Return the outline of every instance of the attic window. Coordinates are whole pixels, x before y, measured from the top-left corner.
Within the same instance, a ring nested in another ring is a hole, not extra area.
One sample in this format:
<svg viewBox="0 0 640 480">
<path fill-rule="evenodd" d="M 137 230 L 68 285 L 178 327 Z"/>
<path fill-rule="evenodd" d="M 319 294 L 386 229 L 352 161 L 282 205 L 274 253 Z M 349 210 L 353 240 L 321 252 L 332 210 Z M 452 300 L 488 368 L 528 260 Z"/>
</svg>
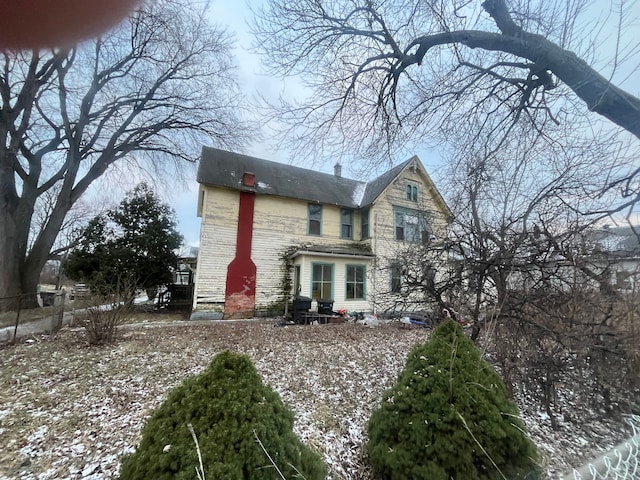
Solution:
<svg viewBox="0 0 640 480">
<path fill-rule="evenodd" d="M 418 186 L 414 184 L 407 184 L 406 191 L 406 199 L 410 201 L 417 202 L 418 198 Z"/>
</svg>

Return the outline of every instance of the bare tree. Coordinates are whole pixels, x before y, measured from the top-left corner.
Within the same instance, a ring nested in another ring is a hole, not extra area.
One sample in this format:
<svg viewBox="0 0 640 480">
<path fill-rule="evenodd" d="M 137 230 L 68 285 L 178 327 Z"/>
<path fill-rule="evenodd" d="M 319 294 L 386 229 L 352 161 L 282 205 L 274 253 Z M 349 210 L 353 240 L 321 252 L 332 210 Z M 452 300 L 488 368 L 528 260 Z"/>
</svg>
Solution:
<svg viewBox="0 0 640 480">
<path fill-rule="evenodd" d="M 453 139 L 458 148 L 452 152 L 444 191 L 450 194 L 449 204 L 455 217 L 449 237 L 451 257 L 460 267 L 451 283 L 459 285 L 451 302 L 473 321 L 472 337 L 488 346 L 506 382 L 516 388 L 526 388 L 537 394 L 555 429 L 558 425 L 554 404 L 562 384 L 570 380 L 574 393 L 579 390 L 576 385 L 584 386 L 583 398 L 627 411 L 634 407 L 623 398 L 635 388 L 634 366 L 637 362 L 636 347 L 628 348 L 638 337 L 634 325 L 638 320 L 638 297 L 613 281 L 620 262 L 594 240 L 602 215 L 582 213 L 596 211 L 612 201 L 601 193 L 601 186 L 618 161 L 615 157 L 602 156 L 598 143 L 579 144 L 574 142 L 572 149 L 540 140 L 526 140 L 526 135 L 535 133 L 524 128 L 512 139 L 505 140 L 498 151 L 489 145 L 477 151 L 478 143 L 464 137 L 475 135 L 472 127 Z"/>
<path fill-rule="evenodd" d="M 286 75 L 299 75 L 310 90 L 309 97 L 297 103 L 282 101 L 274 116 L 290 125 L 287 135 L 296 145 L 319 144 L 325 150 L 338 149 L 357 158 L 380 157 L 402 147 L 446 142 L 449 135 L 475 115 L 478 119 L 478 137 L 495 139 L 496 148 L 500 139 L 513 135 L 513 125 L 524 120 L 533 129 L 544 133 L 547 126 L 565 122 L 569 116 L 590 118 L 589 132 L 605 143 L 612 131 L 623 131 L 640 138 L 640 98 L 617 87 L 610 79 L 624 80 L 625 68 L 639 54 L 630 27 L 632 2 L 611 3 L 607 18 L 590 17 L 588 0 L 527 0 L 377 1 L 270 0 L 267 7 L 259 11 L 253 28 L 270 71 Z M 603 39 L 597 33 L 615 31 L 607 44 L 608 65 L 602 67 L 594 52 Z M 596 112 L 622 128 L 617 130 L 588 112 Z M 633 177 L 633 171 L 619 172 L 618 181 Z M 627 196 L 635 197 L 635 184 L 629 186 Z"/>
<path fill-rule="evenodd" d="M 239 104 L 230 53 L 232 39 L 225 31 L 208 24 L 205 5 L 174 0 L 144 3 L 121 27 L 99 39 L 69 49 L 1 54 L 0 93 L 0 249 L 0 295 L 6 296 L 35 291 L 40 271 L 46 261 L 70 210 L 93 183 L 109 169 L 124 162 L 154 170 L 196 161 L 202 142 L 230 145 L 240 145 L 248 132 L 240 120 Z M 48 195 L 50 202 L 44 218 L 34 217 L 37 207 Z"/>
<path fill-rule="evenodd" d="M 585 241 L 591 226 L 609 211 L 631 207 L 640 197 L 637 157 L 640 135 L 640 98 L 618 87 L 636 67 L 639 50 L 633 31 L 633 1 L 608 2 L 609 11 L 595 11 L 603 2 L 591 5 L 586 0 L 452 0 L 448 1 L 302 0 L 270 0 L 267 7 L 257 13 L 254 32 L 273 72 L 302 77 L 311 93 L 300 102 L 284 101 L 274 107 L 277 117 L 287 123 L 294 142 L 309 151 L 309 143 L 357 157 L 390 158 L 400 148 L 446 144 L 449 183 L 443 187 L 455 216 L 451 247 L 464 267 L 459 280 L 471 297 L 460 299 L 460 305 L 469 304 L 471 317 L 499 326 L 501 336 L 492 336 L 500 355 L 498 362 L 506 379 L 537 379 L 546 405 L 551 407 L 558 376 L 571 363 L 585 369 L 595 352 L 612 352 L 618 373 L 629 371 L 623 360 L 627 354 L 614 347 L 623 343 L 612 324 L 620 296 L 609 284 L 610 266 L 594 261 L 593 251 Z M 607 389 L 592 389 L 603 398 Z M 580 381 L 576 369 L 569 381 Z M 425 280 L 416 285 L 424 290 Z M 508 376 L 517 370 L 521 376 Z"/>
</svg>

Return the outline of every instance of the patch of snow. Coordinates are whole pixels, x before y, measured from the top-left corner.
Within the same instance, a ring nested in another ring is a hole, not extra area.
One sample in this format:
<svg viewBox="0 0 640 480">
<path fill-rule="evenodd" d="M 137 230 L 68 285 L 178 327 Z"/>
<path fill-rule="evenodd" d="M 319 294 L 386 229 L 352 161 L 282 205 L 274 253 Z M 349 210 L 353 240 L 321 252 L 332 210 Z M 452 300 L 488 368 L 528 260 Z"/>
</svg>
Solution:
<svg viewBox="0 0 640 480">
<path fill-rule="evenodd" d="M 259 181 L 256 183 L 257 187 L 258 187 L 262 189 L 269 189 L 272 187 L 269 184 Z"/>
<path fill-rule="evenodd" d="M 126 329 L 117 345 L 87 349 L 79 332 L 64 328 L 56 337 L 42 337 L 35 345 L 23 343 L 0 351 L 0 414 L 2 429 L 2 456 L 9 461 L 0 463 L 0 479 L 44 480 L 49 478 L 106 480 L 117 478 L 122 455 L 134 452 L 145 420 L 163 401 L 170 390 L 188 376 L 200 373 L 218 352 L 229 349 L 247 354 L 253 361 L 264 382 L 273 388 L 294 413 L 294 432 L 307 444 L 318 450 L 330 467 L 328 480 L 374 479 L 366 460 L 367 423 L 372 411 L 379 405 L 383 392 L 393 384 L 411 348 L 429 337 L 430 329 L 402 329 L 399 322 L 388 324 L 372 316 L 368 323 L 378 323 L 378 329 L 355 324 L 274 327 L 269 323 L 165 326 L 154 335 L 147 335 L 141 327 Z M 552 431 L 549 416 L 539 408 L 530 392 L 516 392 L 517 400 L 528 430 L 543 454 L 548 476 L 555 479 L 627 437 L 617 423 L 560 420 L 560 430 Z M 51 360 L 53 352 L 63 352 L 64 368 L 52 368 Z M 560 400 L 562 410 L 571 410 L 570 404 L 579 400 L 568 394 Z"/>
<path fill-rule="evenodd" d="M 358 183 L 352 194 L 352 199 L 354 204 L 358 206 L 361 206 L 366 189 L 367 183 L 365 182 L 361 182 L 363 183 Z"/>
</svg>

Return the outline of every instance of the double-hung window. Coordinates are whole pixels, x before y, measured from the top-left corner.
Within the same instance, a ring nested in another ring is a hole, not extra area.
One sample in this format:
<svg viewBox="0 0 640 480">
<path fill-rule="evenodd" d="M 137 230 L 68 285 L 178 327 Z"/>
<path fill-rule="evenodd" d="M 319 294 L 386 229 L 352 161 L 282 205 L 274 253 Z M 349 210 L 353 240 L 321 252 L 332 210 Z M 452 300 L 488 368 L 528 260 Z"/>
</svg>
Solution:
<svg viewBox="0 0 640 480">
<path fill-rule="evenodd" d="M 346 299 L 365 299 L 365 275 L 366 271 L 364 265 L 346 265 Z"/>
<path fill-rule="evenodd" d="M 341 212 L 341 239 L 353 239 L 353 211 L 348 209 L 341 209 L 340 214 Z"/>
<path fill-rule="evenodd" d="M 390 287 L 391 293 L 401 293 L 402 285 L 402 277 L 403 269 L 401 264 L 397 263 L 392 263 L 390 267 L 391 278 L 390 279 Z"/>
<path fill-rule="evenodd" d="M 361 211 L 361 238 L 362 240 L 366 239 L 370 237 L 369 224 L 369 209 L 366 209 Z"/>
<path fill-rule="evenodd" d="M 333 299 L 333 264 L 318 264 L 312 264 L 312 299 L 316 300 L 323 299 Z"/>
<path fill-rule="evenodd" d="M 321 235 L 322 206 L 323 205 L 310 203 L 308 206 L 308 235 Z"/>
<path fill-rule="evenodd" d="M 394 210 L 394 236 L 396 240 L 415 242 L 420 242 L 427 243 L 430 237 L 428 223 L 426 217 L 418 211 L 409 209 L 396 207 Z"/>
</svg>

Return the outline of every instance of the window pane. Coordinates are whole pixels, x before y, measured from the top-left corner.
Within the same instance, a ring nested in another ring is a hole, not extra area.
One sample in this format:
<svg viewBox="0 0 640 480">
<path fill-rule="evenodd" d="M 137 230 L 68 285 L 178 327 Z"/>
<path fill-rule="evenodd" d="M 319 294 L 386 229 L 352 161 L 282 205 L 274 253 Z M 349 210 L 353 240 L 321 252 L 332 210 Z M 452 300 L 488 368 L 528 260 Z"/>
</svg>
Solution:
<svg viewBox="0 0 640 480">
<path fill-rule="evenodd" d="M 326 281 L 331 282 L 332 272 L 332 265 L 324 265 L 323 268 L 324 272 L 323 273 L 323 280 Z"/>
<path fill-rule="evenodd" d="M 405 230 L 404 234 L 406 240 L 413 241 L 419 241 L 420 239 L 419 235 L 420 233 L 418 222 L 418 218 L 417 215 L 411 214 L 405 214 L 404 218 L 405 222 Z"/>
<path fill-rule="evenodd" d="M 322 206 L 317 204 L 309 204 L 309 212 L 310 218 L 314 218 L 319 219 L 321 214 Z"/>
<path fill-rule="evenodd" d="M 391 293 L 399 293 L 401 290 L 401 274 L 402 270 L 400 264 L 392 264 L 391 267 Z"/>
<path fill-rule="evenodd" d="M 313 265 L 312 276 L 314 282 L 321 281 L 322 277 L 322 270 L 320 265 Z"/>
<path fill-rule="evenodd" d="M 407 200 L 411 200 L 412 196 L 411 198 L 412 193 L 412 189 L 411 185 L 407 185 L 406 190 L 407 196 Z"/>
<path fill-rule="evenodd" d="M 404 240 L 405 237 L 404 232 L 404 216 L 402 212 L 396 212 L 395 215 L 395 238 L 398 240 Z"/>
<path fill-rule="evenodd" d="M 333 299 L 332 290 L 331 286 L 332 288 L 331 282 L 327 282 L 323 283 L 322 297 L 320 298 L 325 299 Z"/>
</svg>

